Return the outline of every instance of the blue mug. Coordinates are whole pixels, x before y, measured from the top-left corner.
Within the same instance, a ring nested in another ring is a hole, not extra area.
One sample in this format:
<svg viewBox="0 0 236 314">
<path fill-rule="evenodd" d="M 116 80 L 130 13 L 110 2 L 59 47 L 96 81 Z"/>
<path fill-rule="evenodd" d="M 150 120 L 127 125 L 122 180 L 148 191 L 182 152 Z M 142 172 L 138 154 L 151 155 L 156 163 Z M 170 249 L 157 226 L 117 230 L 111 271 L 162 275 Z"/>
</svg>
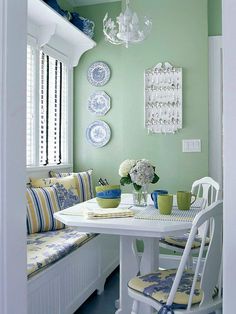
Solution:
<svg viewBox="0 0 236 314">
<path fill-rule="evenodd" d="M 155 190 L 151 193 L 151 197 L 154 203 L 155 208 L 158 208 L 158 195 L 164 194 L 168 194 L 168 191 L 166 190 Z"/>
</svg>

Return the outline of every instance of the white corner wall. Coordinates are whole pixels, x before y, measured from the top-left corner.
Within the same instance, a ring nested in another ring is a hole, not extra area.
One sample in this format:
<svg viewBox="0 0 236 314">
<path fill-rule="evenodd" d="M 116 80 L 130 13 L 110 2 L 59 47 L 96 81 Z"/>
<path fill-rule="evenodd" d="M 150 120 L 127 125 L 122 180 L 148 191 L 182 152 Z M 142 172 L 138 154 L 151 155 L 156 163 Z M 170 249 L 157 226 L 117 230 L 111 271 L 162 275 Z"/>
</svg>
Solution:
<svg viewBox="0 0 236 314">
<path fill-rule="evenodd" d="M 209 39 L 209 128 L 209 155 L 208 159 L 209 175 L 220 184 L 219 199 L 223 199 L 223 131 L 222 129 L 223 125 L 222 121 L 223 117 L 222 115 L 223 109 L 223 76 L 222 69 L 223 71 L 222 62 L 222 36 L 210 36 Z"/>
<path fill-rule="evenodd" d="M 235 265 L 236 261 L 236 201 L 235 197 L 236 185 L 236 17 L 236 0 L 223 0 L 223 66 L 224 72 L 223 76 L 224 94 L 223 117 L 223 123 L 224 127 L 223 136 L 224 178 L 224 251 L 223 260 L 224 288 L 223 292 L 224 296 L 223 309 L 223 314 L 231 314 L 235 313 L 236 277 L 236 269 Z"/>
<path fill-rule="evenodd" d="M 1 141 L 0 150 L 0 314 L 26 313 L 26 282 L 26 217 L 25 194 L 25 146 L 26 102 L 26 44 L 27 0 L 0 0 L 0 107 L 0 137 Z"/>
</svg>

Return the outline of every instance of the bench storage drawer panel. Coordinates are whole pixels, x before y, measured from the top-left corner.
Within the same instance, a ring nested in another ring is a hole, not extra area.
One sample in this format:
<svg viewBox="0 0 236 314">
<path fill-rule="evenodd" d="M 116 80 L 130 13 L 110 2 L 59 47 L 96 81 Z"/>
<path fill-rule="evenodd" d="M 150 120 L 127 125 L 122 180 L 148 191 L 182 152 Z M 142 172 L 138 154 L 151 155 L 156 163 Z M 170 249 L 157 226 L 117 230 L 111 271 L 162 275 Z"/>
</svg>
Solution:
<svg viewBox="0 0 236 314">
<path fill-rule="evenodd" d="M 28 314 L 72 314 L 96 289 L 100 294 L 103 290 L 105 281 L 107 277 L 119 264 L 119 237 L 115 236 L 102 235 L 98 235 L 88 241 L 80 247 L 57 262 L 46 268 L 28 280 Z"/>
</svg>

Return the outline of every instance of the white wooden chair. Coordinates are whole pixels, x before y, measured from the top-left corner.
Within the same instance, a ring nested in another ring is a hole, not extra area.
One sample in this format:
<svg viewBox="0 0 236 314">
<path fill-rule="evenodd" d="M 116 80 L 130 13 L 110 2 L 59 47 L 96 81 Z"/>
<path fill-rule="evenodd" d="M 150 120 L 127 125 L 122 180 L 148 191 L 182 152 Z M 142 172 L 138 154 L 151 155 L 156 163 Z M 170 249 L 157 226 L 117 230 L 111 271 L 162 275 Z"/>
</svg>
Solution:
<svg viewBox="0 0 236 314">
<path fill-rule="evenodd" d="M 145 303 L 157 310 L 159 314 L 185 314 L 208 314 L 214 312 L 217 314 L 221 313 L 222 301 L 222 237 L 223 215 L 223 201 L 217 201 L 205 210 L 201 211 L 194 219 L 192 226 L 178 269 L 165 270 L 145 275 L 135 277 L 130 280 L 128 284 L 128 292 L 130 297 L 134 299 L 132 310 L 131 314 L 137 314 L 141 302 Z M 188 258 L 191 252 L 193 242 L 200 226 L 204 227 L 204 231 L 198 257 L 195 271 L 189 270 L 185 268 Z M 210 222 L 212 223 L 212 234 L 205 258 L 204 257 L 204 251 L 205 243 Z"/>
<path fill-rule="evenodd" d="M 203 207 L 204 208 L 212 204 L 218 200 L 219 190 L 220 187 L 218 183 L 210 177 L 205 177 L 195 181 L 192 185 L 191 192 L 197 196 L 197 198 L 204 198 L 205 200 Z M 160 247 L 162 247 L 179 253 L 183 253 L 188 238 L 188 234 L 181 237 L 172 237 L 170 236 L 160 240 Z M 193 264 L 193 260 L 192 255 L 199 253 L 200 243 L 201 245 L 202 228 L 199 228 L 197 236 L 193 242 L 191 250 L 192 254 L 189 256 L 188 265 L 189 268 L 192 268 Z M 206 245 L 210 244 L 209 243 L 209 238 L 206 239 Z"/>
</svg>

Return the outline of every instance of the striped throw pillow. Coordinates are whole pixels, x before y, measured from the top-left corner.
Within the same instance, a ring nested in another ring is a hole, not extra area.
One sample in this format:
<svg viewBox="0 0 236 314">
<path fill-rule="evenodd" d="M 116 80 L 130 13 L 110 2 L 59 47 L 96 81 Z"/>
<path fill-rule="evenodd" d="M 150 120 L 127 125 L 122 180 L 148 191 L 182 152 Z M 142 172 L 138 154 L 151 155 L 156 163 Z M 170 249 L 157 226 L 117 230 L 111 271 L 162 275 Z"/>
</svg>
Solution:
<svg viewBox="0 0 236 314">
<path fill-rule="evenodd" d="M 52 171 L 49 172 L 50 177 L 59 178 L 66 177 L 72 175 L 73 175 L 76 181 L 76 186 L 80 201 L 81 202 L 87 201 L 88 200 L 94 197 L 93 187 L 92 180 L 92 170 L 88 170 L 88 171 L 81 172 L 75 173 L 76 172 L 66 173 L 60 173 Z"/>
<path fill-rule="evenodd" d="M 30 178 L 31 187 L 36 188 L 42 188 L 52 186 L 58 183 L 59 184 L 64 186 L 65 188 L 76 196 L 78 197 L 77 186 L 77 182 L 76 178 L 72 175 L 63 177 L 56 178 L 58 177 L 50 178 Z"/>
<path fill-rule="evenodd" d="M 55 230 L 64 228 L 64 224 L 53 218 L 53 214 L 61 209 L 59 203 L 57 192 L 54 187 L 46 187 L 44 188 L 27 188 L 26 194 L 27 204 L 27 225 L 28 233 L 30 234 L 39 232 Z"/>
</svg>

